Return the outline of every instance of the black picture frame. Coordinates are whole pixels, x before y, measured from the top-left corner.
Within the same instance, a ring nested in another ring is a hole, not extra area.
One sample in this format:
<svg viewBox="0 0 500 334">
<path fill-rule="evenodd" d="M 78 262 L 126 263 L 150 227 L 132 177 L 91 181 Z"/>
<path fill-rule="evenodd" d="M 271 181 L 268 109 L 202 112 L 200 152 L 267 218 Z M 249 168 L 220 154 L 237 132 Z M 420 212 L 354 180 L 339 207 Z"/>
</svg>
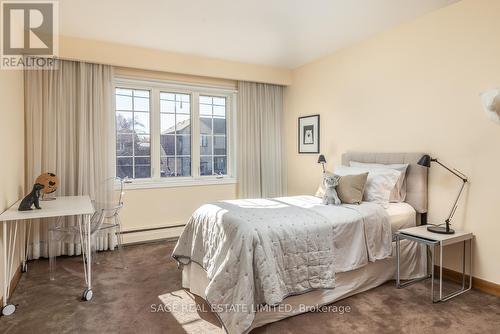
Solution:
<svg viewBox="0 0 500 334">
<path fill-rule="evenodd" d="M 312 115 L 298 117 L 298 154 L 318 154 L 320 151 L 320 114 L 316 114 Z M 313 139 L 313 143 L 307 143 L 306 138 L 306 131 L 311 133 L 307 135 Z M 301 123 L 302 120 L 306 120 L 310 119 L 313 124 L 309 124 L 302 126 Z M 313 149 L 304 150 L 304 145 L 314 145 Z M 314 127 L 316 123 L 317 129 L 317 137 L 315 136 L 314 131 Z M 314 138 L 316 138 L 316 142 L 314 142 Z M 301 143 L 301 138 L 302 139 L 303 143 Z M 304 135 L 301 137 L 301 134 Z"/>
</svg>

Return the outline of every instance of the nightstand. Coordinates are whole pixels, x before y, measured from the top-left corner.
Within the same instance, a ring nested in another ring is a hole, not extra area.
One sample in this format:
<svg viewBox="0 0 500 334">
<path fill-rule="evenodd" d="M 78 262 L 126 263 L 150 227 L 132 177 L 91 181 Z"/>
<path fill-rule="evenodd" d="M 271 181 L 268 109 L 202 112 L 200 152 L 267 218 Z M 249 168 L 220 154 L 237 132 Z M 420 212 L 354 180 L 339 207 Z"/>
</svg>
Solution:
<svg viewBox="0 0 500 334">
<path fill-rule="evenodd" d="M 431 300 L 435 303 L 448 300 L 465 292 L 470 290 L 472 285 L 472 241 L 474 237 L 472 233 L 461 231 L 457 231 L 453 234 L 439 234 L 427 231 L 427 225 L 403 229 L 395 233 L 396 238 L 397 268 L 396 284 L 397 288 L 402 288 L 416 282 L 431 278 Z M 430 250 L 431 258 L 431 264 L 430 273 L 426 276 L 409 280 L 403 283 L 400 282 L 400 241 L 405 239 L 413 241 L 426 245 Z M 443 297 L 443 282 L 442 278 L 443 266 L 443 251 L 444 247 L 455 243 L 463 243 L 462 266 L 462 288 Z M 439 247 L 439 298 L 435 300 L 434 285 L 435 248 L 435 247 Z M 466 243 L 469 242 L 469 281 L 466 287 Z"/>
</svg>

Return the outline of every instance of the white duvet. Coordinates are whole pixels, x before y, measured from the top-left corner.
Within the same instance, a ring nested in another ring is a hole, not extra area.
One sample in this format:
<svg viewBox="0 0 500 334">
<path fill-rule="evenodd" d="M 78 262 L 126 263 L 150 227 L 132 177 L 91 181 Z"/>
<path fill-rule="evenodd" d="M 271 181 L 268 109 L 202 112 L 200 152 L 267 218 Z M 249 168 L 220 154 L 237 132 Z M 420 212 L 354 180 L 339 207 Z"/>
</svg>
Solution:
<svg viewBox="0 0 500 334">
<path fill-rule="evenodd" d="M 370 261 L 386 258 L 391 255 L 391 228 L 386 211 L 378 204 L 364 202 L 360 205 L 325 206 L 320 203 L 321 199 L 311 196 L 298 196 L 272 199 L 258 199 L 223 201 L 204 205 L 194 212 L 180 237 L 172 255 L 180 264 L 187 264 L 191 261 L 196 262 L 207 271 L 209 282 L 206 291 L 206 298 L 229 333 L 243 333 L 252 323 L 256 309 L 261 305 L 276 305 L 288 296 L 304 293 L 314 289 L 335 288 L 335 273 L 349 271 L 365 265 Z"/>
</svg>

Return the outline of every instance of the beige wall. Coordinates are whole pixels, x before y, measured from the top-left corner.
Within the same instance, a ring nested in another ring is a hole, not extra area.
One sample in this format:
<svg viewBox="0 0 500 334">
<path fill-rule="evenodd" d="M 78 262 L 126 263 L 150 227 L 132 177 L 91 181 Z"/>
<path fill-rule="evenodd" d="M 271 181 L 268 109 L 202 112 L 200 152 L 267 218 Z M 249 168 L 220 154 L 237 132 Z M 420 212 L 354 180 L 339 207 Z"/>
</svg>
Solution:
<svg viewBox="0 0 500 334">
<path fill-rule="evenodd" d="M 455 227 L 470 230 L 476 234 L 474 265 L 474 276 L 500 284 L 500 246 L 498 239 L 500 232 L 500 173 L 500 126 L 488 120 L 481 108 L 479 93 L 487 89 L 500 86 L 500 0 L 466 0 L 440 10 L 293 71 L 293 85 L 287 89 L 286 108 L 288 187 L 290 194 L 314 193 L 321 169 L 316 163 L 317 155 L 297 155 L 297 116 L 321 113 L 321 152 L 326 154 L 329 169 L 340 162 L 341 153 L 350 150 L 377 151 L 426 151 L 468 175 L 471 181 L 469 189 L 456 215 Z M 435 165 L 430 173 L 430 222 L 441 222 L 447 214 L 461 182 Z M 450 248 L 445 254 L 456 259 L 457 248 Z M 456 268 L 456 261 L 447 261 L 449 267 Z"/>
<path fill-rule="evenodd" d="M 220 78 L 235 80 L 242 80 L 287 85 L 291 83 L 291 71 L 288 69 L 229 61 L 157 50 L 106 42 L 97 41 L 73 37 L 60 36 L 59 43 L 59 56 L 64 59 L 77 60 L 118 66 L 156 71 Z"/>
<path fill-rule="evenodd" d="M 121 215 L 123 223 L 123 229 L 127 231 L 141 229 L 180 225 L 186 224 L 192 213 L 200 206 L 209 202 L 219 200 L 236 198 L 236 184 L 219 185 L 149 189 L 126 190 L 124 200 L 125 205 Z M 175 237 L 179 236 L 182 231 L 183 227 L 178 227 L 139 233 L 125 234 L 124 242 L 128 243 L 162 238 Z"/>
<path fill-rule="evenodd" d="M 13 204 L 23 196 L 24 178 L 24 101 L 23 75 L 22 71 L 14 71 L 0 70 L 0 157 L 2 157 L 2 162 L 0 165 L 0 212 L 2 212 Z M 0 292 L 3 288 L 3 255 L 0 258 Z M 14 258 L 16 262 L 14 268 L 17 269 L 21 258 L 19 254 L 20 247 L 18 247 L 16 254 Z M 20 243 L 20 234 L 18 240 L 18 246 Z M 4 239 L 2 234 L 2 247 Z M 0 247 L 0 252 L 4 251 Z"/>
</svg>

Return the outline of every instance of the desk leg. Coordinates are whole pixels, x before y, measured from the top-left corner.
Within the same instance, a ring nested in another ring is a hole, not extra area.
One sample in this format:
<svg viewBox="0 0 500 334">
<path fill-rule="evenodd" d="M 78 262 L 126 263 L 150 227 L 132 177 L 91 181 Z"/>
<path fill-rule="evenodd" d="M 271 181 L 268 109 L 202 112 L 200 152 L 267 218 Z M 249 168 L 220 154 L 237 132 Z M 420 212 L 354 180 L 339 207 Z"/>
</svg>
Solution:
<svg viewBox="0 0 500 334">
<path fill-rule="evenodd" d="M 473 255 L 472 251 L 473 243 L 473 239 L 472 237 L 469 241 L 469 248 L 470 246 L 469 253 L 469 286 L 468 290 L 470 290 L 472 287 L 472 279 L 473 275 L 472 268 L 472 259 Z"/>
<path fill-rule="evenodd" d="M 29 246 L 29 242 L 31 230 L 31 220 L 29 220 L 25 222 L 25 228 L 24 235 L 25 239 L 24 246 L 24 251 L 22 268 L 22 272 L 27 272 L 28 268 L 27 264 L 28 258 Z"/>
<path fill-rule="evenodd" d="M 443 281 L 442 279 L 443 271 L 442 273 L 443 265 L 443 244 L 444 243 L 440 242 L 440 265 L 439 290 L 439 299 L 442 300 Z"/>
<path fill-rule="evenodd" d="M 440 299 L 440 301 L 446 301 L 457 296 L 462 294 L 470 290 L 471 290 L 472 284 L 472 239 L 473 238 L 469 239 L 470 251 L 470 257 L 469 262 L 470 266 L 469 271 L 469 283 L 468 287 L 465 287 L 465 278 L 466 274 L 465 259 L 465 254 L 466 240 L 463 241 L 463 254 L 464 258 L 462 264 L 463 265 L 462 272 L 463 277 L 462 282 L 462 288 L 445 296 Z"/>
<path fill-rule="evenodd" d="M 91 260 L 92 255 L 91 248 L 92 250 L 91 243 L 91 220 L 89 215 L 86 216 L 87 234 L 87 250 L 88 268 L 88 272 L 87 270 L 88 276 L 88 289 L 92 288 L 91 280 L 91 276 L 92 270 L 91 272 L 92 258 Z"/>
<path fill-rule="evenodd" d="M 400 282 L 400 238 L 398 234 L 396 234 L 396 265 L 397 263 L 396 270 L 396 284 L 397 288 L 399 288 L 401 287 Z"/>
<path fill-rule="evenodd" d="M 3 308 L 5 308 L 7 304 L 8 295 L 7 290 L 8 284 L 8 280 L 7 269 L 8 265 L 7 260 L 8 262 L 7 245 L 7 224 L 6 222 L 2 222 L 3 230 L 3 238 L 2 242 L 3 248 L 3 296 L 2 314 L 3 312 Z"/>
<path fill-rule="evenodd" d="M 465 288 L 465 281 L 466 259 L 466 240 L 464 240 L 463 242 L 463 246 L 462 263 L 462 290 L 466 289 Z"/>
<path fill-rule="evenodd" d="M 403 288 L 412 284 L 428 279 L 430 276 L 426 271 L 426 273 L 423 277 L 419 277 L 411 279 L 405 280 L 405 282 L 401 284 L 401 276 L 400 272 L 401 268 L 400 260 L 400 251 L 401 253 L 400 246 L 401 237 L 398 234 L 396 237 L 396 251 L 397 255 L 396 282 L 397 288 Z"/>
<path fill-rule="evenodd" d="M 3 296 L 2 315 L 8 316 L 14 313 L 16 309 L 16 306 L 8 302 L 10 281 L 11 276 L 12 272 L 13 256 L 15 248 L 15 244 L 17 236 L 17 229 L 18 223 L 16 220 L 14 223 L 14 229 L 13 240 L 12 237 L 12 231 L 9 237 L 7 234 L 7 222 L 2 222 L 3 228 L 3 262 L 4 266 L 3 275 Z M 9 259 L 8 251 L 9 247 L 11 250 L 11 255 Z"/>
<path fill-rule="evenodd" d="M 435 245 L 431 245 L 430 247 L 431 251 L 430 250 L 431 254 L 431 299 L 433 303 L 434 301 L 434 282 L 435 276 L 434 271 L 435 273 L 434 265 L 435 267 Z"/>
<path fill-rule="evenodd" d="M 92 266 L 91 251 L 91 215 L 85 215 L 84 218 L 85 219 L 86 233 L 85 237 L 86 239 L 86 244 L 84 248 L 82 242 L 82 252 L 86 253 L 85 256 L 86 262 L 84 262 L 84 266 L 86 266 L 86 271 L 85 269 L 87 287 L 85 289 L 82 295 L 82 300 L 86 301 L 90 301 L 93 297 L 92 286 L 92 271 L 91 264 Z"/>
</svg>

